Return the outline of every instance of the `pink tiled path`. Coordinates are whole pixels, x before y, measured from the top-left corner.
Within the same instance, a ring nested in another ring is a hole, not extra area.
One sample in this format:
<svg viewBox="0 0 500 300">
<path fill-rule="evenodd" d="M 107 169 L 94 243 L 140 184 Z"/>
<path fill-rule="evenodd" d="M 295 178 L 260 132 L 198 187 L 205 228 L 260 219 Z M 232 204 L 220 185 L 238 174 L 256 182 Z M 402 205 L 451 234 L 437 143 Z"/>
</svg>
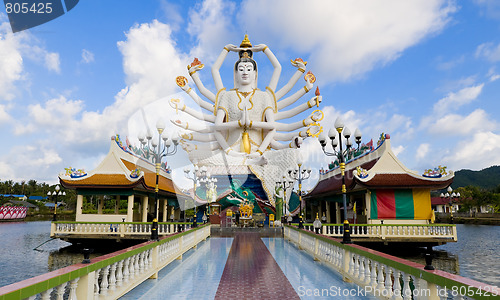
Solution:
<svg viewBox="0 0 500 300">
<path fill-rule="evenodd" d="M 262 241 L 258 233 L 241 233 L 236 236 L 232 244 L 230 252 L 214 299 L 300 299 L 290 283 Z"/>
</svg>

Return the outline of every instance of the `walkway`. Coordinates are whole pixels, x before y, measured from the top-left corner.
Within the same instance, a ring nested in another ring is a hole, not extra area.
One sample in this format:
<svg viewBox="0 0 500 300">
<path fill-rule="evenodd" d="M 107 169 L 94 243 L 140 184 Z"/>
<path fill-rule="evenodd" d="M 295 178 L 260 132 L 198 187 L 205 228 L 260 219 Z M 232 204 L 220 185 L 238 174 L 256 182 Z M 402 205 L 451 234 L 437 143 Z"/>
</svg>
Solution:
<svg viewBox="0 0 500 300">
<path fill-rule="evenodd" d="M 232 238 L 210 238 L 206 241 L 199 244 L 197 248 L 190 250 L 183 255 L 182 260 L 175 260 L 159 272 L 159 278 L 155 280 L 148 280 L 125 295 L 120 299 L 148 299 L 264 299 L 347 299 L 374 298 L 370 297 L 350 296 L 340 295 L 340 289 L 347 291 L 358 289 L 354 284 L 344 282 L 340 275 L 328 267 L 316 261 L 308 254 L 282 238 L 261 238 L 255 233 L 241 233 Z"/>
<path fill-rule="evenodd" d="M 262 241 L 258 233 L 245 233 L 236 235 L 233 242 L 217 292 L 215 299 L 300 299 L 290 283 L 283 273 L 266 246 Z"/>
</svg>

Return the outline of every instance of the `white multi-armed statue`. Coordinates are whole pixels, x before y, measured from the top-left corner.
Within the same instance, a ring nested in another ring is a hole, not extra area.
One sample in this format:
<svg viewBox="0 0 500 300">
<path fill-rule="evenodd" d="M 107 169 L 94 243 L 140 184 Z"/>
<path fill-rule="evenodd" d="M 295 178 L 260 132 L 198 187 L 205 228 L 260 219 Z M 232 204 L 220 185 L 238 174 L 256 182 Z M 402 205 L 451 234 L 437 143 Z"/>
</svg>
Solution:
<svg viewBox="0 0 500 300">
<path fill-rule="evenodd" d="M 306 119 L 288 124 L 277 121 L 288 119 L 314 107 L 318 107 L 322 99 L 317 88 L 316 95 L 306 102 L 287 110 L 284 110 L 311 90 L 316 79 L 310 71 L 305 74 L 305 86 L 286 98 L 282 99 L 293 87 L 306 70 L 306 62 L 299 58 L 290 62 L 298 69 L 287 84 L 277 91 L 276 90 L 281 71 L 281 66 L 276 57 L 268 47 L 263 44 L 252 46 L 246 34 L 244 39 L 239 47 L 230 44 L 226 45 L 212 67 L 212 74 L 216 89 L 216 93 L 207 89 L 201 81 L 197 72 L 203 69 L 204 65 L 196 58 L 188 67 L 188 71 L 199 92 L 211 102 L 204 101 L 188 84 L 188 80 L 182 76 L 177 77 L 176 82 L 200 107 L 209 113 L 204 113 L 188 107 L 180 99 L 171 99 L 170 104 L 176 111 L 180 110 L 206 123 L 202 126 L 193 124 L 180 120 L 171 120 L 174 124 L 187 131 L 181 135 L 183 149 L 188 152 L 191 162 L 200 166 L 206 166 L 212 175 L 254 174 L 259 178 L 270 202 L 274 206 L 273 193 L 275 184 L 289 168 L 295 167 L 297 152 L 296 148 L 300 147 L 303 138 L 318 135 L 322 129 L 319 123 L 324 116 L 320 109 L 314 110 Z M 270 61 L 274 69 L 270 82 L 263 90 L 257 89 L 257 65 L 252 56 L 258 52 L 263 52 Z M 239 53 L 239 58 L 234 66 L 234 88 L 229 90 L 224 87 L 219 71 L 229 51 Z"/>
</svg>

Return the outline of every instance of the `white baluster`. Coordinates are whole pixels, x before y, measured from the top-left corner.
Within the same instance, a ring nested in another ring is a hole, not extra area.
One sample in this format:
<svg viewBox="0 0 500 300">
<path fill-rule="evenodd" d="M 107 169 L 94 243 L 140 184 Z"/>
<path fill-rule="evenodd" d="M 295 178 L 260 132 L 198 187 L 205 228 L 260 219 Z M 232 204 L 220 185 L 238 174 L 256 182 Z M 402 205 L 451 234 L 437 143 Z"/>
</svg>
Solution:
<svg viewBox="0 0 500 300">
<path fill-rule="evenodd" d="M 377 269 L 378 276 L 377 277 L 377 289 L 382 293 L 385 287 L 384 283 L 383 268 L 383 264 L 378 264 Z"/>
<path fill-rule="evenodd" d="M 359 264 L 359 270 L 358 274 L 360 282 L 365 282 L 365 266 L 364 266 L 366 259 L 365 257 L 361 257 Z"/>
<path fill-rule="evenodd" d="M 77 279 L 72 280 L 69 282 L 70 286 L 69 297 L 68 295 L 68 300 L 77 300 L 77 294 L 76 292 L 78 285 L 79 278 L 75 278 Z"/>
<path fill-rule="evenodd" d="M 421 293 L 423 292 L 421 286 L 420 279 L 417 277 L 412 275 L 411 277 L 412 277 L 414 288 L 414 300 L 421 299 Z"/>
<path fill-rule="evenodd" d="M 117 269 L 116 272 L 116 286 L 119 287 L 123 284 L 123 266 L 124 260 L 120 260 L 118 263 Z"/>
<path fill-rule="evenodd" d="M 394 294 L 393 299 L 396 300 L 402 300 L 402 291 L 401 284 L 400 279 L 401 281 L 401 271 L 394 269 L 393 268 L 394 280 L 394 288 L 393 286 Z"/>
<path fill-rule="evenodd" d="M 353 256 L 354 260 L 354 269 L 353 275 L 356 280 L 359 276 L 359 270 L 360 258 L 358 254 L 354 254 Z"/>
<path fill-rule="evenodd" d="M 116 280 L 117 282 L 116 276 L 116 272 L 118 263 L 116 262 L 117 263 L 113 263 L 110 268 L 109 285 L 109 289 L 110 291 L 114 291 L 116 288 Z"/>
<path fill-rule="evenodd" d="M 135 259 L 136 259 L 135 255 L 130 257 L 129 270 L 129 276 L 130 280 L 134 280 L 136 274 L 135 265 Z"/>
<path fill-rule="evenodd" d="M 108 293 L 109 282 L 108 277 L 110 267 L 109 265 L 103 268 L 103 273 L 100 288 L 100 294 L 106 296 Z"/>
<path fill-rule="evenodd" d="M 135 257 L 135 258 L 134 262 L 135 262 L 134 266 L 135 274 L 136 276 L 140 274 L 141 272 L 139 263 L 140 255 L 141 254 L 137 254 L 133 256 Z"/>
<path fill-rule="evenodd" d="M 123 283 L 127 283 L 129 280 L 130 272 L 129 268 L 130 262 L 130 258 L 131 257 L 127 258 L 122 262 L 124 263 L 123 268 Z"/>
<path fill-rule="evenodd" d="M 412 298 L 412 294 L 410 286 L 410 281 L 411 277 L 409 274 L 403 273 L 402 272 L 403 282 L 402 296 L 404 300 L 411 300 Z"/>
<path fill-rule="evenodd" d="M 385 280 L 385 290 L 387 291 L 387 295 L 393 296 L 392 295 L 393 291 L 392 290 L 392 280 L 391 273 L 392 269 L 390 267 L 386 266 L 385 269 L 386 273 Z"/>
<path fill-rule="evenodd" d="M 51 292 L 53 291 L 53 288 L 51 288 L 47 290 L 42 292 L 41 295 L 41 300 L 50 300 L 51 296 Z"/>
<path fill-rule="evenodd" d="M 94 299 L 99 299 L 99 294 L 100 290 L 99 285 L 99 276 L 102 269 L 99 269 L 95 271 L 94 289 Z"/>
<path fill-rule="evenodd" d="M 354 254 L 351 254 L 349 251 L 348 253 L 349 261 L 349 265 L 348 274 L 353 275 L 355 271 L 354 268 L 354 264 L 353 259 L 355 259 Z"/>
<path fill-rule="evenodd" d="M 366 258 L 365 263 L 365 273 L 364 278 L 365 278 L 364 282 L 369 285 L 370 285 L 371 279 L 371 275 L 370 268 L 371 268 L 370 264 L 373 264 L 373 262 L 369 260 L 371 259 Z"/>
<path fill-rule="evenodd" d="M 65 288 L 67 284 L 68 283 L 63 283 L 65 284 L 62 284 L 56 287 L 56 299 L 59 300 L 63 300 L 63 297 L 65 292 Z"/>
<path fill-rule="evenodd" d="M 371 263 L 371 278 L 370 285 L 374 290 L 377 286 L 377 265 L 378 263 L 372 260 Z"/>
</svg>

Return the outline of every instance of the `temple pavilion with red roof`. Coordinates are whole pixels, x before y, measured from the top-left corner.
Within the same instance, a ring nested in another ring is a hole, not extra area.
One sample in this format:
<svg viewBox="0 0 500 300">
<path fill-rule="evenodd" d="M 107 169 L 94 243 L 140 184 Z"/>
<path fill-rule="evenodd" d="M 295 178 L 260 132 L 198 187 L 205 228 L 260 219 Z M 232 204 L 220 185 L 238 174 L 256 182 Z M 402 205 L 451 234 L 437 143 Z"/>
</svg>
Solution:
<svg viewBox="0 0 500 300">
<path fill-rule="evenodd" d="M 76 190 L 77 195 L 76 216 L 76 222 L 147 222 L 151 221 L 154 209 L 156 176 L 155 166 L 147 160 L 133 153 L 131 149 L 122 143 L 118 135 L 112 137 L 110 149 L 107 155 L 94 171 L 88 172 L 72 168 L 68 168 L 59 175 L 60 183 L 66 188 Z M 158 201 L 159 222 L 165 222 L 172 219 L 178 220 L 180 216 L 178 197 L 183 197 L 181 193 L 176 194 L 177 188 L 171 178 L 170 171 L 164 167 L 160 169 Z M 83 213 L 84 202 L 90 203 L 92 201 L 97 201 L 97 213 Z M 103 209 L 105 198 L 115 200 L 112 211 Z M 125 206 L 121 200 L 127 200 Z"/>
<path fill-rule="evenodd" d="M 355 157 L 348 160 L 346 164 L 345 179 L 347 194 L 349 223 L 372 224 L 430 224 L 433 217 L 430 194 L 431 190 L 444 189 L 452 183 L 455 174 L 442 167 L 427 171 L 422 175 L 407 168 L 396 156 L 391 149 L 390 136 L 386 134 L 382 134 L 376 148 L 370 147 Z M 304 197 L 307 204 L 309 219 L 314 218 L 317 213 L 321 216 L 326 215 L 326 223 L 335 223 L 339 224 L 343 223 L 342 202 L 342 178 L 340 168 L 331 163 L 329 170 L 321 170 L 319 180 L 315 187 Z"/>
</svg>

